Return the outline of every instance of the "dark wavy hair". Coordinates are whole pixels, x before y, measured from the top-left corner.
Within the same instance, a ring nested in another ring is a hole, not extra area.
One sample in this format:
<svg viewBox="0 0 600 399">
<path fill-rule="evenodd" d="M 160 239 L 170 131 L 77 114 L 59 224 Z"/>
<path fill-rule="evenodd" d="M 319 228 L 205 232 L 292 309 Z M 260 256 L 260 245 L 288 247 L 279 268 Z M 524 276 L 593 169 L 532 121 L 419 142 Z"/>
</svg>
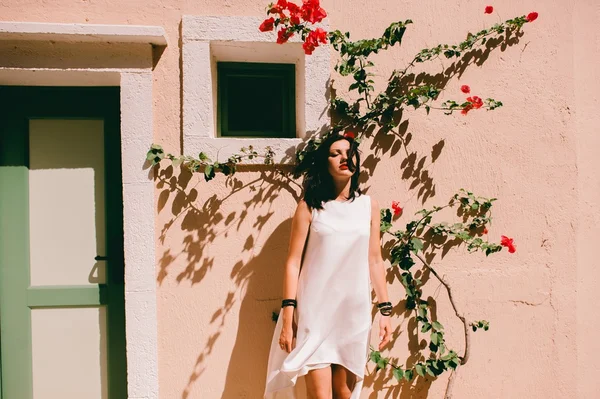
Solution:
<svg viewBox="0 0 600 399">
<path fill-rule="evenodd" d="M 332 144 L 340 140 L 347 140 L 350 144 L 347 161 L 348 169 L 354 172 L 351 178 L 350 195 L 349 200 L 353 201 L 357 194 L 363 194 L 358 186 L 359 182 L 360 168 L 360 154 L 358 150 L 358 144 L 352 138 L 343 136 L 338 134 L 331 134 L 325 138 L 316 149 L 307 152 L 303 160 L 298 165 L 295 172 L 297 178 L 304 173 L 303 187 L 305 192 L 303 198 L 311 209 L 323 209 L 322 202 L 327 202 L 336 198 L 335 188 L 332 177 L 328 170 L 328 165 L 329 151 Z M 353 161 L 356 156 L 356 162 Z"/>
</svg>

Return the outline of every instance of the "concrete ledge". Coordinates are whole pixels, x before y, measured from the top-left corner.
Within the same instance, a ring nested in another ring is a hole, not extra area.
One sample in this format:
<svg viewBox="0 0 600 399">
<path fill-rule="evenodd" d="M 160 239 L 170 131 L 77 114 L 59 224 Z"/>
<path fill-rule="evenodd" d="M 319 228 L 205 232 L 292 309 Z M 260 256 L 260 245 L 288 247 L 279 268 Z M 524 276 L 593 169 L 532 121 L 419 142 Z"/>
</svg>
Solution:
<svg viewBox="0 0 600 399">
<path fill-rule="evenodd" d="M 108 42 L 131 43 L 145 43 L 158 46 L 166 46 L 167 42 L 164 28 L 156 26 L 116 25 L 92 24 L 68 24 L 25 22 L 12 22 L 0 21 L 0 40 L 19 40 L 42 41 L 48 40 L 64 42 Z"/>
</svg>

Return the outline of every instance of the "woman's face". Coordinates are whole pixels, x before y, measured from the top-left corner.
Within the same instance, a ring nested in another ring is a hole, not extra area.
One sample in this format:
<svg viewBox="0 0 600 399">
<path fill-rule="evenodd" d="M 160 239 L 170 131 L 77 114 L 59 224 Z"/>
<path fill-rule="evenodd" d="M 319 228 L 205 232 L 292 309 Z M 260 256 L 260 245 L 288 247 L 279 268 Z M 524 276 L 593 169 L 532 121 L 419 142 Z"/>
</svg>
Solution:
<svg viewBox="0 0 600 399">
<path fill-rule="evenodd" d="M 349 178 L 355 173 L 349 169 L 347 165 L 348 157 L 348 152 L 350 149 L 350 143 L 344 139 L 342 140 L 337 140 L 330 146 L 328 158 L 328 170 L 333 179 Z M 353 162 L 356 164 L 357 158 L 355 154 Z"/>
</svg>

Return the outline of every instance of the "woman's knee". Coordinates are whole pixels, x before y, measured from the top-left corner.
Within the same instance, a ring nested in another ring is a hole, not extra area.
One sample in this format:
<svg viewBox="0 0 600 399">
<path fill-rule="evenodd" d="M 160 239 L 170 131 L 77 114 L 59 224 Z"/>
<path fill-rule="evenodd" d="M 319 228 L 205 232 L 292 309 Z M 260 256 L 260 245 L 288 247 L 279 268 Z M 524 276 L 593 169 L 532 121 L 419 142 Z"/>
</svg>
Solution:
<svg viewBox="0 0 600 399">
<path fill-rule="evenodd" d="M 331 388 L 321 387 L 314 387 L 314 386 L 309 388 L 307 387 L 308 398 L 311 399 L 332 399 L 332 395 Z"/>
<path fill-rule="evenodd" d="M 334 385 L 333 388 L 333 399 L 350 399 L 352 392 L 349 387 L 345 384 L 340 384 L 342 385 Z"/>
<path fill-rule="evenodd" d="M 334 365 L 332 368 L 332 383 L 333 399 L 350 399 L 356 380 L 355 375 L 342 366 L 338 365 Z"/>
</svg>

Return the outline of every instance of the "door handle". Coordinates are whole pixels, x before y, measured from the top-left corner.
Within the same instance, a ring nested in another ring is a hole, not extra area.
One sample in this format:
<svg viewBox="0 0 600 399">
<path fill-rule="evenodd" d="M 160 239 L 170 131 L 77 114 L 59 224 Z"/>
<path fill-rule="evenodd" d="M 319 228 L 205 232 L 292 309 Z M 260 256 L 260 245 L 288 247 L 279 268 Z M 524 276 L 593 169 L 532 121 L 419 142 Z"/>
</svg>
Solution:
<svg viewBox="0 0 600 399">
<path fill-rule="evenodd" d="M 108 259 L 108 257 L 107 256 L 103 256 L 97 255 L 94 259 L 97 261 L 107 261 Z"/>
</svg>

